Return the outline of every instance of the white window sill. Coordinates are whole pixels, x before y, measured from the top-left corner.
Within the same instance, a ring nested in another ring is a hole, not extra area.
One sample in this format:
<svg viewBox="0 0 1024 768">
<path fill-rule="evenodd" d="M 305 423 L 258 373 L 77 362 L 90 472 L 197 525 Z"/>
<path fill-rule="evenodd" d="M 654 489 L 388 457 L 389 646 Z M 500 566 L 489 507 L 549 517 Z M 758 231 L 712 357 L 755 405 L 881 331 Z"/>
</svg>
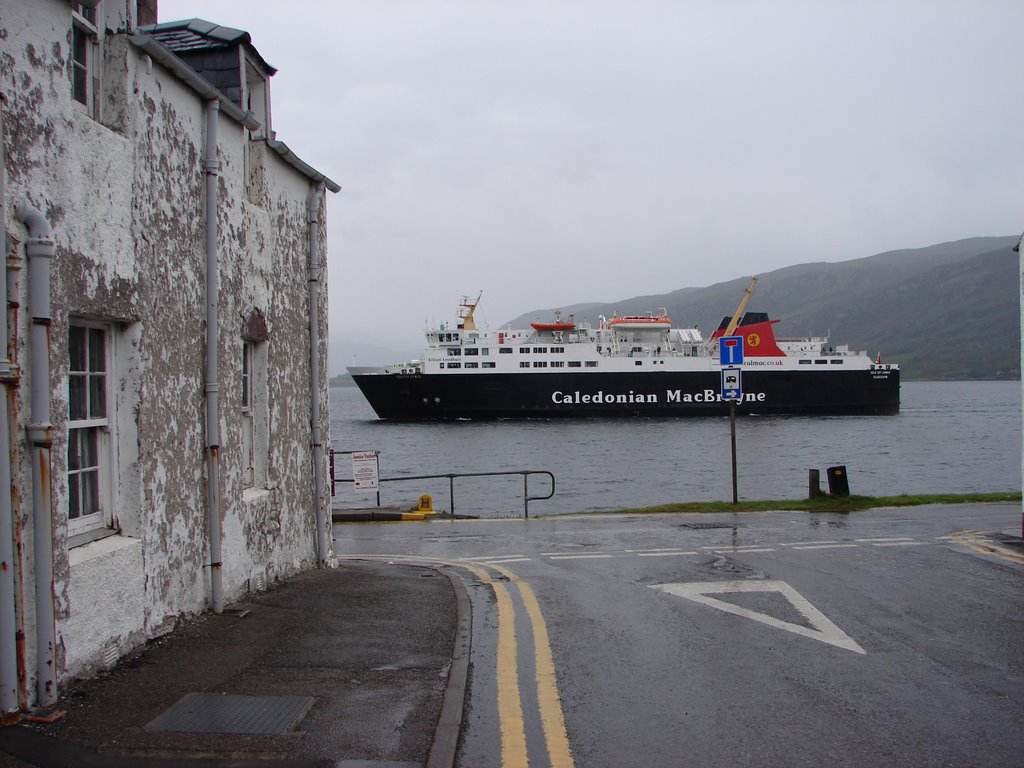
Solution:
<svg viewBox="0 0 1024 768">
<path fill-rule="evenodd" d="M 133 547 L 141 547 L 141 540 L 121 535 L 112 535 L 72 548 L 69 554 L 69 562 L 71 566 L 101 557 L 116 551 Z"/>
<path fill-rule="evenodd" d="M 68 539 L 68 548 L 72 549 L 86 545 L 92 542 L 119 534 L 116 530 L 106 527 L 99 526 L 78 532 L 69 534 Z"/>
</svg>

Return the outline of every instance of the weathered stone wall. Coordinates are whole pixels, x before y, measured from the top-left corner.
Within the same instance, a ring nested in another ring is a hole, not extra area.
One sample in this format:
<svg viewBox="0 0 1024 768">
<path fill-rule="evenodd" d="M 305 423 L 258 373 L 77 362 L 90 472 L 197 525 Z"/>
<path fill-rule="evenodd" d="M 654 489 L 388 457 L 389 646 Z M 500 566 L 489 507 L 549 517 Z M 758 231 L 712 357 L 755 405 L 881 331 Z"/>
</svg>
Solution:
<svg viewBox="0 0 1024 768">
<path fill-rule="evenodd" d="M 210 563 L 206 525 L 205 344 L 206 324 L 204 147 L 206 124 L 204 99 L 117 33 L 105 36 L 101 114 L 95 120 L 71 97 L 69 4 L 64 0 L 0 1 L 0 90 L 4 92 L 7 196 L 3 208 L 7 229 L 22 242 L 27 234 L 11 212 L 24 195 L 45 214 L 54 229 L 51 347 L 53 517 L 59 660 L 65 678 L 108 664 L 112 645 L 121 654 L 139 642 L 167 631 L 181 615 L 203 611 L 209 603 Z M 218 206 L 220 284 L 219 397 L 224 592 L 229 603 L 260 582 L 269 583 L 315 564 L 317 556 L 310 418 L 307 201 L 312 183 L 223 113 L 218 118 L 219 149 Z M 67 522 L 68 322 L 73 317 L 115 323 L 112 376 L 115 405 L 111 482 L 115 521 L 123 541 L 116 546 L 70 549 Z M 264 423 L 257 445 L 264 476 L 247 488 L 243 470 L 240 395 L 243 325 L 256 309 L 265 317 L 268 333 L 260 393 Z M 25 499 L 17 511 L 24 534 L 24 552 L 32 552 L 27 448 L 20 430 L 21 462 L 13 471 Z M 23 427 L 28 411 L 27 299 L 22 300 L 17 358 L 22 367 L 18 407 Z M 326 280 L 320 282 L 322 431 L 327 436 Z M 34 621 L 31 557 L 20 568 L 26 624 Z M 124 3 L 107 3 L 107 31 L 131 29 Z M 134 606 L 116 621 L 96 604 Z M 326 235 L 321 231 L 320 268 L 326 269 Z M 31 626 L 25 628 L 30 655 L 35 653 Z"/>
</svg>

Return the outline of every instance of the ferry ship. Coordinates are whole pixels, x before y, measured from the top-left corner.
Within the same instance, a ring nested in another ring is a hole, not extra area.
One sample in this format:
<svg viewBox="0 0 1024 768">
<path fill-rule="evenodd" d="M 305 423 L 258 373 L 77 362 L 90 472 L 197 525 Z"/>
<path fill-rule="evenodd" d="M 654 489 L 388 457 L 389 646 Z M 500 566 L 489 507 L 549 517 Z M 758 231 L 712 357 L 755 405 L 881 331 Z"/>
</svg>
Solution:
<svg viewBox="0 0 1024 768">
<path fill-rule="evenodd" d="M 753 279 L 738 308 L 706 339 L 696 327 L 675 328 L 665 310 L 644 315 L 601 317 L 596 326 L 556 314 L 550 322 L 534 322 L 529 329 L 492 330 L 478 327 L 473 316 L 483 293 L 474 300 L 462 298 L 456 323 L 426 329 L 427 348 L 419 360 L 377 368 L 351 367 L 349 373 L 380 419 L 425 420 L 620 417 L 683 417 L 724 415 L 735 405 L 738 414 L 831 416 L 840 415 L 891 415 L 900 412 L 900 366 L 833 343 L 827 337 L 777 338 L 767 313 L 743 312 L 757 279 Z M 725 387 L 718 342 L 721 337 L 742 336 L 744 351 L 738 381 Z"/>
</svg>

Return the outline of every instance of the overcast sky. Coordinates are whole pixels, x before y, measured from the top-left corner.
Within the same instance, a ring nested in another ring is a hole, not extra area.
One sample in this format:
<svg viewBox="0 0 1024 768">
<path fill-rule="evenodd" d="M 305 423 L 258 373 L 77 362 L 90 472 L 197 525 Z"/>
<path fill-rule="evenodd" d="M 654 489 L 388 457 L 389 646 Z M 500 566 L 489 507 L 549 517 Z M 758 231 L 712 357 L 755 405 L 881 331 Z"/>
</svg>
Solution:
<svg viewBox="0 0 1024 768">
<path fill-rule="evenodd" d="M 249 31 L 260 54 L 279 71 L 271 81 L 274 128 L 280 140 L 344 188 L 328 199 L 331 373 L 353 363 L 374 364 L 421 352 L 424 321 L 453 320 L 460 296 L 484 291 L 478 318 L 497 326 L 526 311 L 702 286 L 810 261 L 838 261 L 974 236 L 1019 234 L 1024 225 L 1024 3 L 1017 0 L 780 0 L 764 1 L 435 0 L 292 0 L 159 0 L 161 22 L 194 17 Z M 379 360 L 355 343 L 382 350 Z"/>
</svg>

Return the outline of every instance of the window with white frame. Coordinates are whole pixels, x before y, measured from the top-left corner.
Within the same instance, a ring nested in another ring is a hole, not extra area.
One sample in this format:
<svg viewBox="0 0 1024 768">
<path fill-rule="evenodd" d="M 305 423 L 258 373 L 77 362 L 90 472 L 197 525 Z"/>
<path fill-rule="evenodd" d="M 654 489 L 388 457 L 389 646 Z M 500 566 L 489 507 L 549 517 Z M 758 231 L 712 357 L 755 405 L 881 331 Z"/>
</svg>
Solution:
<svg viewBox="0 0 1024 768">
<path fill-rule="evenodd" d="M 242 487 L 247 488 L 266 488 L 268 473 L 269 435 L 267 358 L 269 344 L 264 340 L 254 340 L 242 337 L 240 394 Z"/>
<path fill-rule="evenodd" d="M 110 446 L 111 411 L 108 378 L 110 367 L 110 329 L 103 325 L 74 321 L 70 324 L 68 348 L 69 353 L 67 482 L 68 486 L 68 533 L 72 535 L 113 525 L 109 498 Z"/>
<path fill-rule="evenodd" d="M 255 342 L 244 340 L 242 346 L 241 393 L 242 437 L 242 455 L 243 487 L 252 487 L 255 479 L 254 400 L 254 380 Z"/>
<path fill-rule="evenodd" d="M 101 9 L 99 3 L 79 3 L 72 5 L 71 56 L 72 82 L 72 94 L 75 100 L 84 105 L 89 115 L 98 119 L 99 106 L 100 58 L 100 20 Z"/>
</svg>

